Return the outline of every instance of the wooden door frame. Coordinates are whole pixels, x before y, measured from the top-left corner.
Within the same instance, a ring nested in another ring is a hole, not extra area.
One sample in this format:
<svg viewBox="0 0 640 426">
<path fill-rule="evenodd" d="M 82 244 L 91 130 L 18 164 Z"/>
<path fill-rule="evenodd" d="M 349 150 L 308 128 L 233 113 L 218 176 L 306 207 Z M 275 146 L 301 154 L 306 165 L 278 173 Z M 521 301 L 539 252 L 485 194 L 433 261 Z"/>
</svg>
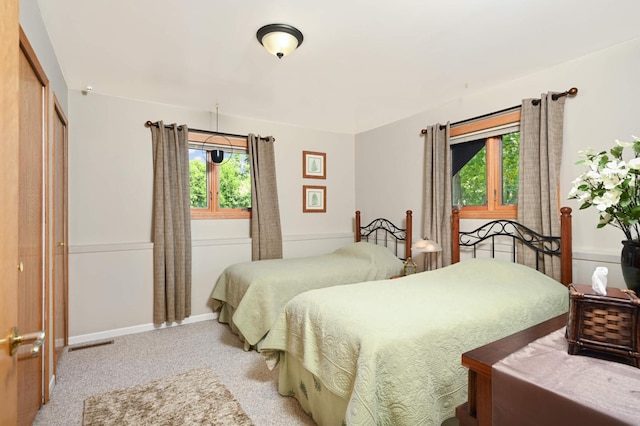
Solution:
<svg viewBox="0 0 640 426">
<path fill-rule="evenodd" d="M 0 227 L 3 231 L 0 241 L 0 270 L 5 271 L 0 278 L 0 356 L 0 423 L 12 425 L 17 423 L 17 366 L 15 358 L 10 356 L 7 338 L 10 328 L 17 324 L 18 276 L 17 264 L 18 258 L 18 158 L 19 112 L 15 106 L 19 104 L 19 0 L 3 0 L 0 4 L 0 77 L 0 150 L 0 155 L 5 165 L 0 170 Z"/>
</svg>

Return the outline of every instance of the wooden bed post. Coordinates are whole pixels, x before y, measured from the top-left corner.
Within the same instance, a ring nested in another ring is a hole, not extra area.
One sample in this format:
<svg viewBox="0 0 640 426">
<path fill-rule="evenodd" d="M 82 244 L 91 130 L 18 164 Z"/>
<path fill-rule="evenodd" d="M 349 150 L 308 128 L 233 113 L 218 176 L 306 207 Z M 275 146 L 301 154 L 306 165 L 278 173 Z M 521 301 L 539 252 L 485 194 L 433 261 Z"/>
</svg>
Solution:
<svg viewBox="0 0 640 426">
<path fill-rule="evenodd" d="M 572 217 L 571 215 L 572 209 L 568 207 L 563 207 L 560 209 L 561 215 L 561 282 L 567 286 L 572 283 Z"/>
<path fill-rule="evenodd" d="M 460 237 L 459 233 L 460 229 L 459 220 L 459 210 L 455 208 L 452 212 L 452 263 L 457 263 L 460 259 Z"/>
<path fill-rule="evenodd" d="M 356 229 L 355 236 L 355 242 L 360 242 L 361 240 L 361 213 L 358 209 L 355 213 L 355 231 Z"/>
<path fill-rule="evenodd" d="M 405 233 L 405 256 L 408 260 L 412 255 L 412 210 L 406 210 Z"/>
</svg>

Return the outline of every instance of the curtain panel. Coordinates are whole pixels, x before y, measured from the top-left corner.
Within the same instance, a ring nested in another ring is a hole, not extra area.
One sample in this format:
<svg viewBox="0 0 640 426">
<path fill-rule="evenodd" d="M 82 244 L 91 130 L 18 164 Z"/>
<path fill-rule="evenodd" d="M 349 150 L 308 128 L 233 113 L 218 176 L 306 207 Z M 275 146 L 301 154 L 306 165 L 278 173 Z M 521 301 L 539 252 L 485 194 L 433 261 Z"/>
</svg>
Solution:
<svg viewBox="0 0 640 426">
<path fill-rule="evenodd" d="M 441 245 L 442 251 L 437 253 L 436 264 L 438 268 L 451 264 L 452 256 L 451 222 L 452 198 L 451 152 L 450 147 L 450 123 L 445 126 L 435 125 L 426 127 L 425 140 L 425 161 L 423 216 L 423 232 L 421 236 L 437 242 Z"/>
<path fill-rule="evenodd" d="M 282 258 L 282 238 L 277 187 L 275 162 L 274 137 L 262 138 L 253 134 L 248 134 L 248 150 L 251 166 L 250 170 L 252 191 L 251 228 L 252 250 L 252 260 L 277 259 Z"/>
<path fill-rule="evenodd" d="M 559 185 L 563 138 L 563 122 L 565 97 L 560 97 L 556 100 L 552 99 L 553 92 L 542 94 L 540 100 L 528 99 L 522 101 L 520 128 L 519 190 L 518 205 L 518 222 L 543 235 L 560 235 L 559 207 Z M 546 256 L 540 259 L 540 270 L 560 281 L 560 260 L 555 256 Z M 536 256 L 529 250 L 519 250 L 519 262 L 531 267 L 536 266 Z"/>
<path fill-rule="evenodd" d="M 191 315 L 191 234 L 188 129 L 186 125 L 178 126 L 174 124 L 166 127 L 160 120 L 156 125 L 150 126 L 152 135 L 154 175 L 153 196 L 152 228 L 154 275 L 154 305 L 153 320 L 154 324 L 169 323 L 182 320 Z"/>
</svg>

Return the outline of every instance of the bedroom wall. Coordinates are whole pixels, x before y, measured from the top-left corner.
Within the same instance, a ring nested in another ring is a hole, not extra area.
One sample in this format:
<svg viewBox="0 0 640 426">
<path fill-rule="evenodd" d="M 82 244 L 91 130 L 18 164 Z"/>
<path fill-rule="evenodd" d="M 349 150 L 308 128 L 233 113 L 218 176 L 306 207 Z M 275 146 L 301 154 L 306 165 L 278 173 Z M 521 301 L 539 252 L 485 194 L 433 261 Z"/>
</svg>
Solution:
<svg viewBox="0 0 640 426">
<path fill-rule="evenodd" d="M 595 266 L 608 266 L 610 285 L 624 287 L 619 262 L 623 232 L 611 226 L 596 230 L 597 214 L 590 209 L 579 211 L 577 202 L 566 200 L 571 181 L 583 171 L 576 164 L 578 151 L 591 147 L 597 150 L 609 150 L 617 139 L 629 141 L 632 135 L 640 136 L 640 89 L 637 74 L 640 64 L 640 38 L 633 41 L 510 81 L 483 92 L 474 91 L 473 81 L 468 82 L 467 95 L 416 115 L 367 132 L 356 135 L 356 209 L 370 210 L 395 219 L 401 218 L 401 210 L 410 209 L 414 211 L 414 238 L 419 238 L 422 227 L 422 208 L 424 139 L 420 134 L 421 129 L 430 124 L 458 121 L 517 105 L 525 98 L 534 98 L 548 91 L 563 91 L 576 86 L 579 90 L 577 97 L 566 99 L 563 154 L 561 170 L 561 205 L 573 207 L 574 282 L 590 283 Z"/>
<path fill-rule="evenodd" d="M 272 135 L 276 138 L 275 146 L 278 188 L 285 257 L 297 257 L 325 253 L 353 241 L 354 193 L 354 135 L 331 133 L 219 114 L 217 126 L 214 113 L 103 95 L 96 85 L 90 94 L 69 90 L 70 122 L 69 154 L 70 324 L 71 343 L 75 343 L 152 328 L 152 245 L 151 241 L 152 179 L 153 175 L 151 133 L 144 125 L 147 120 L 182 123 L 196 129 L 217 129 L 228 133 Z M 213 315 L 208 299 L 217 278 L 224 268 L 233 263 L 250 260 L 249 220 L 193 220 L 192 224 L 193 254 L 192 321 Z M 323 181 L 302 179 L 302 150 L 326 152 L 327 180 Z M 327 185 L 327 213 L 302 213 L 302 186 L 306 184 Z"/>
</svg>

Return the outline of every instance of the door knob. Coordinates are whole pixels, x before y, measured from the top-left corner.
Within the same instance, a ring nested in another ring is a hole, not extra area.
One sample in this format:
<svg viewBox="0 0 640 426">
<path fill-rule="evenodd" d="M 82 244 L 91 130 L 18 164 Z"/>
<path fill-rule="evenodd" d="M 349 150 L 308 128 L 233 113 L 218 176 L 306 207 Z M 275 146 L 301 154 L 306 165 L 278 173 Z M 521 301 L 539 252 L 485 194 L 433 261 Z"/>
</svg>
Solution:
<svg viewBox="0 0 640 426">
<path fill-rule="evenodd" d="M 45 338 L 45 331 L 38 331 L 21 335 L 17 327 L 14 326 L 11 330 L 7 338 L 0 340 L 0 345 L 8 341 L 11 356 L 14 356 L 20 346 L 28 344 L 33 344 L 31 351 L 31 356 L 38 356 Z"/>
</svg>

